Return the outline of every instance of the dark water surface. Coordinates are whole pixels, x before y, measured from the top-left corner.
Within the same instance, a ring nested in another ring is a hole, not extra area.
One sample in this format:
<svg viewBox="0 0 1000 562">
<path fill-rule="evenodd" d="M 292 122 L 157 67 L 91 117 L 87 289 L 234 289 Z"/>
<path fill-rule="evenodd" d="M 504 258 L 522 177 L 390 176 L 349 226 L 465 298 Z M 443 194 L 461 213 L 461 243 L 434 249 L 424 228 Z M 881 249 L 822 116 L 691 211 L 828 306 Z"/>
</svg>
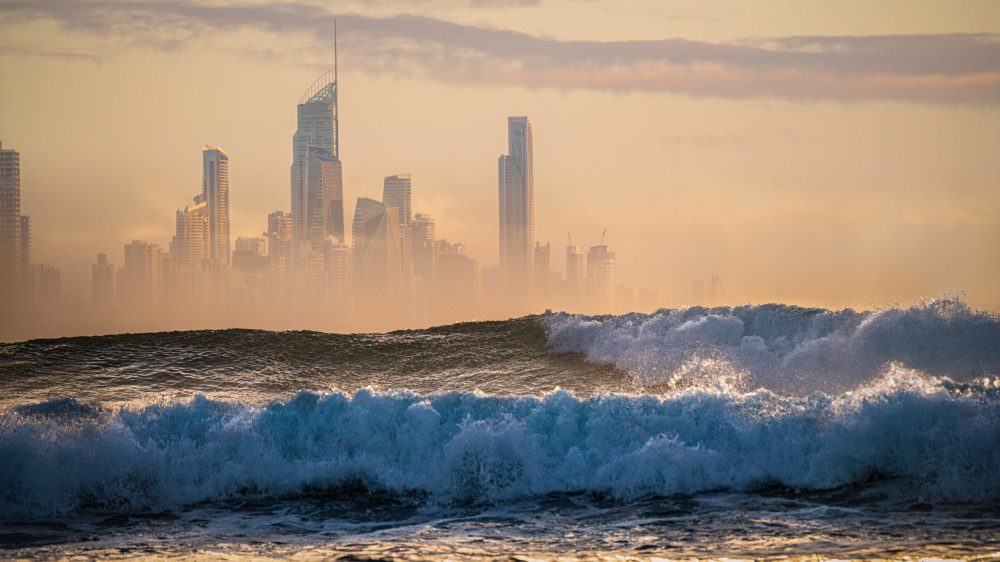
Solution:
<svg viewBox="0 0 1000 562">
<path fill-rule="evenodd" d="M 354 335 L 236 330 L 119 335 L 0 344 L 0 558 L 245 558 L 508 559 L 512 556 L 545 559 L 891 558 L 922 557 L 1000 560 L 1000 320 L 948 300 L 873 312 L 837 311 L 770 305 L 593 317 L 556 314 L 386 334 Z"/>
</svg>

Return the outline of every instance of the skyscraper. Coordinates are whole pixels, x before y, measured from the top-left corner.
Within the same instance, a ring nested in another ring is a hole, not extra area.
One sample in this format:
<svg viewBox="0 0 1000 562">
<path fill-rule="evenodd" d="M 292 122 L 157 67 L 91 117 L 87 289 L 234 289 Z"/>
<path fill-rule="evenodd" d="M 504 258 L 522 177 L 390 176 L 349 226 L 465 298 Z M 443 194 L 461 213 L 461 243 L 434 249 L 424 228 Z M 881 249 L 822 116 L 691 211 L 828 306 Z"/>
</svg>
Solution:
<svg viewBox="0 0 1000 562">
<path fill-rule="evenodd" d="M 114 294 L 114 268 L 112 263 L 108 262 L 106 254 L 100 253 L 97 257 L 97 263 L 92 265 L 92 296 L 94 304 L 108 304 L 113 300 Z"/>
<path fill-rule="evenodd" d="M 410 222 L 411 218 L 411 174 L 399 174 L 394 176 L 389 176 L 384 178 L 384 184 L 382 202 L 387 208 L 391 207 L 395 207 L 399 209 L 399 218 L 400 224 L 406 224 Z"/>
<path fill-rule="evenodd" d="M 339 159 L 336 66 L 320 77 L 308 88 L 299 101 L 297 109 L 297 129 L 293 136 L 293 162 L 291 168 L 291 207 L 293 240 L 310 239 L 308 205 L 307 181 L 308 151 L 310 146 L 326 149 L 334 157 Z"/>
<path fill-rule="evenodd" d="M 568 245 L 566 259 L 566 277 L 567 295 L 573 299 L 580 299 L 583 295 L 587 280 L 586 273 L 586 263 L 584 259 L 584 255 L 577 245 Z"/>
<path fill-rule="evenodd" d="M 31 244 L 30 217 L 26 215 L 20 215 L 19 219 L 20 227 L 20 262 L 22 271 L 26 271 L 31 265 Z"/>
<path fill-rule="evenodd" d="M 411 221 L 411 174 L 397 174 L 397 175 L 385 177 L 384 181 L 382 202 L 388 208 L 396 208 L 399 224 L 399 229 L 402 271 L 404 278 L 409 279 L 413 274 L 413 237 Z"/>
<path fill-rule="evenodd" d="M 544 246 L 540 244 L 540 241 L 536 241 L 534 247 L 534 269 L 535 287 L 540 294 L 545 294 L 549 291 L 550 271 L 550 257 L 551 245 L 549 241 Z"/>
<path fill-rule="evenodd" d="M 160 249 L 157 244 L 150 244 L 141 240 L 134 240 L 129 244 L 124 245 L 124 267 L 117 272 L 117 288 L 119 300 L 128 306 L 139 308 L 148 308 L 159 303 L 162 287 L 162 257 Z"/>
<path fill-rule="evenodd" d="M 601 308 L 600 312 L 610 312 L 615 300 L 615 252 L 608 252 L 608 247 L 604 245 L 592 246 L 587 255 L 587 269 L 588 287 L 594 304 Z"/>
<path fill-rule="evenodd" d="M 345 315 L 349 310 L 350 298 L 351 268 L 351 249 L 345 242 L 330 236 L 324 242 L 323 254 L 324 258 L 324 267 L 327 277 L 328 285 L 327 289 L 330 311 L 336 315 L 341 316 Z"/>
<path fill-rule="evenodd" d="M 304 228 L 314 248 L 322 249 L 325 238 L 332 236 L 344 243 L 343 189 L 342 166 L 338 158 L 330 151 L 322 147 L 310 146 L 307 148 L 306 199 L 306 216 Z"/>
<path fill-rule="evenodd" d="M 292 227 L 291 215 L 282 211 L 275 211 L 268 214 L 268 228 L 266 233 L 267 239 L 267 256 L 275 258 L 290 259 L 291 253 Z"/>
<path fill-rule="evenodd" d="M 215 147 L 205 146 L 203 150 L 203 183 L 202 200 L 207 202 L 209 218 L 209 238 L 210 258 L 221 264 L 229 264 L 230 258 L 229 192 L 228 173 L 228 157 L 221 147 Z"/>
<path fill-rule="evenodd" d="M 429 282 L 436 276 L 436 262 L 435 241 L 436 232 L 434 219 L 427 214 L 418 213 L 411 223 L 412 238 L 411 238 L 413 273 L 425 282 Z"/>
<path fill-rule="evenodd" d="M 176 210 L 176 232 L 170 247 L 176 264 L 181 267 L 194 268 L 201 268 L 203 261 L 211 258 L 211 234 L 209 208 L 202 195 L 198 195 L 193 202 L 189 204 L 182 210 Z"/>
<path fill-rule="evenodd" d="M 509 291 L 524 294 L 531 287 L 534 271 L 533 151 L 531 125 L 527 117 L 508 117 L 508 154 L 499 157 L 499 199 L 500 265 Z"/>
<path fill-rule="evenodd" d="M 13 297 L 20 284 L 22 273 L 22 222 L 20 212 L 20 183 L 19 152 L 11 149 L 3 150 L 0 142 L 0 296 Z"/>
<path fill-rule="evenodd" d="M 352 229 L 352 252 L 354 256 L 357 293 L 359 309 L 363 312 L 385 312 L 398 309 L 400 295 L 402 267 L 400 259 L 397 208 L 386 208 L 383 203 L 367 198 L 358 198 Z"/>
</svg>

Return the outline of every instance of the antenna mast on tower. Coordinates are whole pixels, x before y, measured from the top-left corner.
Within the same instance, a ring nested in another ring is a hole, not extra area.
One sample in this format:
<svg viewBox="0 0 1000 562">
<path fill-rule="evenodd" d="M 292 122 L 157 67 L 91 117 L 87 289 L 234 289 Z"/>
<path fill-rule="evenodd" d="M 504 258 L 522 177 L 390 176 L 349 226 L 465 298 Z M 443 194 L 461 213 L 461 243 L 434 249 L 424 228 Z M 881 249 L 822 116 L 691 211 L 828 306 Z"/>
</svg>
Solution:
<svg viewBox="0 0 1000 562">
<path fill-rule="evenodd" d="M 339 109 L 338 105 L 339 91 L 339 82 L 337 76 L 337 32 L 336 17 L 334 20 L 334 35 L 335 63 L 334 72 L 335 76 L 334 83 L 334 102 L 335 124 L 335 133 L 334 145 L 336 149 L 336 153 L 335 155 L 339 160 Z"/>
</svg>

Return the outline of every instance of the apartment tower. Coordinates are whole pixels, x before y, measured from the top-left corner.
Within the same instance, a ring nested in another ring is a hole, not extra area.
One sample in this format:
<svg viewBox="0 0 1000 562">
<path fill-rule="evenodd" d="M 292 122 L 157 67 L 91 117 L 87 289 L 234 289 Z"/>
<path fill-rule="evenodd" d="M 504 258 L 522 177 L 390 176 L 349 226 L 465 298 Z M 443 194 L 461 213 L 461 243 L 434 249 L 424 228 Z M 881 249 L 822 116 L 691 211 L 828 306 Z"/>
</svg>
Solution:
<svg viewBox="0 0 1000 562">
<path fill-rule="evenodd" d="M 322 249 L 327 237 L 332 236 L 341 242 L 346 242 L 345 237 L 343 202 L 343 188 L 342 165 L 338 158 L 328 149 L 316 146 L 309 146 L 307 150 L 306 199 L 304 228 L 314 249 Z"/>
<path fill-rule="evenodd" d="M 533 150 L 531 125 L 527 117 L 508 117 L 508 154 L 499 157 L 499 230 L 500 266 L 508 290 L 515 294 L 526 294 L 533 284 L 534 264 Z"/>
<path fill-rule="evenodd" d="M 23 239 L 23 224 L 29 224 L 20 216 L 20 170 L 19 152 L 11 149 L 4 150 L 0 142 L 0 297 L 13 297 L 20 286 L 23 273 L 23 263 L 28 257 L 23 255 L 22 247 L 30 243 Z"/>
<path fill-rule="evenodd" d="M 201 200 L 206 202 L 209 218 L 209 256 L 211 260 L 223 265 L 228 265 L 230 261 L 229 183 L 228 178 L 228 157 L 221 147 L 205 146 L 203 150 L 203 190 L 201 196 Z"/>
</svg>

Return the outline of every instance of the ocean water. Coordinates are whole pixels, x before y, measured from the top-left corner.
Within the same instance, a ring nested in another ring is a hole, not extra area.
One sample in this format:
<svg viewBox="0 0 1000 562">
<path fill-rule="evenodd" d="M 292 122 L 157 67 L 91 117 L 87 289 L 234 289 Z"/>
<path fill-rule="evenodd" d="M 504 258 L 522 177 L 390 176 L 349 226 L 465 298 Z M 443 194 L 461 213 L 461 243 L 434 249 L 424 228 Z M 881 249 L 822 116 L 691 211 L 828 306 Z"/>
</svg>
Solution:
<svg viewBox="0 0 1000 562">
<path fill-rule="evenodd" d="M 776 305 L 661 310 L 655 313 L 592 317 L 560 313 L 369 336 L 237 330 L 119 335 L 0 344 L 0 558 L 47 559 L 355 559 L 404 560 L 474 559 L 1000 559 L 1000 319 L 955 300 L 936 301 L 863 313 Z"/>
</svg>

